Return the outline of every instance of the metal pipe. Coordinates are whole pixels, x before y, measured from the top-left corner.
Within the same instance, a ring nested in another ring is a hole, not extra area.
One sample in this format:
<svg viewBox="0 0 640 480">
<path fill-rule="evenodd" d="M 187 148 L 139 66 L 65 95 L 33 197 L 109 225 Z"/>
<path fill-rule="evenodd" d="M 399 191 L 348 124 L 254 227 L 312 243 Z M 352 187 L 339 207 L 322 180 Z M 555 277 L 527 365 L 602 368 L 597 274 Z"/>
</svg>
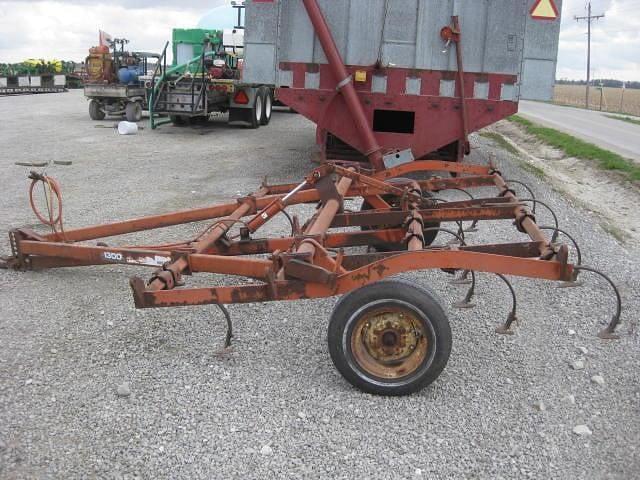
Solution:
<svg viewBox="0 0 640 480">
<path fill-rule="evenodd" d="M 131 233 L 147 230 L 203 221 L 231 215 L 237 207 L 237 203 L 220 205 L 173 212 L 106 224 L 98 225 L 71 230 L 65 232 L 68 241 L 85 241 Z M 311 203 L 319 200 L 319 193 L 315 190 L 304 190 L 289 198 L 288 204 Z M 256 207 L 261 209 L 283 195 L 266 195 L 270 190 L 266 188 L 260 191 L 256 198 Z M 62 241 L 62 235 L 53 233 L 43 236 L 50 241 Z"/>
<path fill-rule="evenodd" d="M 542 253 L 543 255 L 548 254 L 553 254 L 553 250 L 549 248 L 550 243 L 545 234 L 540 230 L 535 222 L 528 216 L 522 220 L 521 225 L 522 227 L 532 240 L 538 242 L 543 242 L 545 246 Z M 509 198 L 517 202 L 518 198 L 510 191 L 508 186 L 504 180 L 499 174 L 495 174 L 494 177 L 496 186 L 501 190 L 505 192 L 504 197 Z M 516 209 L 529 214 L 529 210 L 527 207 L 518 205 Z"/>
<path fill-rule="evenodd" d="M 206 235 L 194 245 L 194 253 L 198 254 L 203 253 L 208 249 L 214 246 L 217 241 L 232 227 L 233 223 L 227 222 L 220 222 Z M 165 270 L 169 271 L 176 275 L 182 274 L 189 266 L 189 262 L 185 257 L 181 257 L 169 265 L 165 266 Z M 251 211 L 252 207 L 249 202 L 244 202 L 227 218 L 231 220 L 238 220 L 245 216 Z M 148 284 L 148 289 L 155 291 L 165 289 L 167 285 L 161 280 L 156 278 Z M 266 189 L 262 189 L 254 196 L 260 196 L 266 194 Z"/>
<path fill-rule="evenodd" d="M 305 235 L 322 235 L 329 229 L 335 216 L 341 208 L 341 202 L 333 198 L 326 201 L 313 222 L 305 231 Z M 341 198 L 343 198 L 353 182 L 352 178 L 342 177 L 337 185 L 337 191 Z M 304 243 L 301 247 L 304 247 Z"/>
<path fill-rule="evenodd" d="M 416 251 L 424 249 L 424 232 L 423 234 L 424 223 L 419 212 L 421 206 L 421 202 L 411 201 L 409 207 L 413 219 L 408 223 L 407 233 L 410 237 L 407 243 L 407 247 L 409 251 Z M 422 192 L 419 183 L 412 181 L 409 185 L 411 188 L 413 193 L 417 193 L 422 200 Z"/>
<path fill-rule="evenodd" d="M 338 83 L 336 89 L 341 92 L 358 130 L 365 149 L 364 154 L 368 157 L 371 164 L 377 171 L 385 169 L 381 148 L 378 143 L 370 126 L 352 80 L 345 66 L 326 21 L 316 0 L 303 0 L 306 9 L 315 31 L 334 75 Z"/>
<path fill-rule="evenodd" d="M 300 191 L 307 186 L 307 182 L 306 180 L 300 184 L 283 197 L 282 201 L 285 205 L 287 201 Z"/>
<path fill-rule="evenodd" d="M 341 201 L 332 198 L 327 200 L 317 214 L 314 221 L 310 224 L 304 232 L 305 236 L 324 235 L 330 227 L 336 215 L 341 207 Z M 342 177 L 337 184 L 337 191 L 340 197 L 343 198 L 353 182 L 352 178 Z M 313 242 L 303 242 L 295 253 L 308 254 L 313 258 L 316 253 L 316 247 Z M 279 277 L 284 276 L 284 270 L 279 271 Z"/>
<path fill-rule="evenodd" d="M 454 31 L 457 36 L 456 44 L 456 58 L 458 70 L 458 79 L 460 91 L 461 110 L 463 135 L 463 141 L 459 148 L 458 154 L 459 156 L 458 160 L 462 162 L 468 143 L 468 121 L 466 100 L 465 93 L 465 80 L 463 64 L 462 47 L 462 36 L 458 16 L 452 16 Z"/>
</svg>

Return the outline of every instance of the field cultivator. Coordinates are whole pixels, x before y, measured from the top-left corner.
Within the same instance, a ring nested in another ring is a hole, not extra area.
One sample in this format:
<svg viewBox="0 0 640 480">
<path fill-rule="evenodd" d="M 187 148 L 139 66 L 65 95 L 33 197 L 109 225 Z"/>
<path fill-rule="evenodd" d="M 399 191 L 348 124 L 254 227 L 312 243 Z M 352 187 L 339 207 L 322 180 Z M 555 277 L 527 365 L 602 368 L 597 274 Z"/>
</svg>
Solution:
<svg viewBox="0 0 640 480">
<path fill-rule="evenodd" d="M 146 281 L 137 276 L 129 280 L 137 309 L 218 304 L 228 321 L 227 346 L 233 336 L 227 304 L 310 299 L 343 295 L 331 315 L 328 334 L 329 352 L 339 372 L 356 387 L 371 393 L 393 395 L 414 393 L 434 381 L 446 366 L 451 348 L 451 330 L 444 310 L 431 290 L 390 278 L 403 272 L 438 269 L 455 276 L 454 282 L 471 285 L 459 308 L 469 308 L 475 291 L 476 272 L 496 273 L 512 293 L 512 310 L 496 332 L 509 335 L 516 319 L 516 295 L 507 275 L 559 281 L 575 286 L 582 270 L 598 274 L 611 285 L 616 297 L 615 315 L 599 336 L 614 339 L 621 312 L 620 292 L 606 275 L 582 265 L 581 251 L 573 238 L 559 227 L 555 213 L 553 226 L 538 226 L 535 207 L 546 207 L 524 183 L 508 180 L 492 165 L 471 165 L 461 162 L 469 150 L 468 134 L 518 111 L 515 83 L 523 61 L 516 34 L 506 43 L 503 28 L 516 29 L 524 39 L 528 2 L 513 2 L 509 9 L 501 2 L 454 2 L 461 14 L 448 17 L 447 2 L 413 2 L 416 17 L 423 22 L 409 40 L 397 41 L 385 34 L 385 25 L 396 26 L 388 31 L 411 33 L 404 20 L 411 2 L 390 1 L 377 13 L 382 36 L 374 42 L 369 35 L 374 29 L 362 21 L 357 1 L 347 23 L 340 11 L 348 2 L 304 1 L 248 1 L 247 16 L 256 20 L 246 52 L 257 52 L 255 57 L 247 57 L 246 74 L 282 71 L 282 79 L 291 78 L 291 85 L 276 85 L 280 99 L 316 122 L 320 131 L 342 139 L 359 154 L 352 158 L 323 155 L 327 161 L 296 185 L 266 185 L 233 203 L 72 230 L 63 228 L 60 186 L 51 178 L 33 172 L 31 193 L 35 214 L 53 231 L 46 235 L 22 228 L 9 232 L 13 255 L 3 263 L 7 268 L 40 270 L 48 268 L 116 264 L 152 267 L 155 271 Z M 202 221 L 213 221 L 200 234 L 183 242 L 150 246 L 119 246 L 103 243 L 104 238 Z M 482 221 L 509 220 L 528 241 L 500 244 L 472 244 L 468 237 Z M 240 284 L 208 287 L 188 287 L 186 277 L 199 273 L 245 277 Z M 260 237 L 262 227 L 279 215 L 291 221 L 291 235 L 284 237 Z M 464 30 L 477 72 L 463 67 L 462 25 L 473 26 L 477 18 L 492 18 L 490 26 Z M 310 36 L 312 28 L 329 63 L 296 64 L 292 61 L 305 51 L 315 63 L 314 43 L 299 40 Z M 349 26 L 352 49 L 338 48 L 324 14 L 330 13 L 334 29 Z M 37 212 L 32 194 L 41 181 L 45 187 L 48 215 Z M 317 204 L 314 213 L 304 220 L 290 213 L 294 205 Z M 345 65 L 343 55 L 350 53 L 376 61 L 374 65 Z M 462 191 L 468 198 L 461 201 L 445 201 L 442 191 Z M 557 19 L 534 27 L 552 38 Z M 569 247 L 556 242 L 563 234 L 575 247 L 576 263 L 571 263 Z M 345 210 L 345 199 L 362 201 L 360 211 Z M 392 51 L 403 61 L 413 60 L 402 69 L 388 59 Z M 495 193 L 485 199 L 470 192 L 491 187 Z M 433 244 L 439 234 L 452 238 L 444 247 Z M 275 52 L 292 54 L 276 63 Z M 443 50 L 449 62 L 430 54 Z M 524 199 L 516 196 L 516 187 L 527 192 Z M 448 157 L 437 153 L 453 145 Z M 277 37 L 271 48 L 264 42 Z M 485 44 L 485 53 L 474 49 Z"/>
<path fill-rule="evenodd" d="M 426 289 L 390 278 L 403 272 L 438 269 L 453 275 L 456 283 L 471 283 L 467 296 L 457 307 L 468 307 L 475 290 L 475 272 L 495 273 L 508 285 L 513 297 L 512 311 L 496 332 L 509 335 L 516 317 L 516 295 L 507 275 L 575 283 L 581 270 L 598 273 L 612 286 L 616 296 L 616 311 L 609 325 L 599 334 L 603 338 L 614 338 L 621 311 L 620 296 L 614 284 L 603 274 L 583 266 L 580 251 L 574 240 L 556 224 L 547 227 L 536 224 L 535 206 L 544 206 L 524 183 L 507 181 L 494 167 L 437 161 L 419 161 L 376 172 L 354 163 L 327 163 L 313 170 L 299 185 L 262 185 L 257 191 L 232 203 L 71 230 L 63 228 L 60 186 L 49 177 L 33 173 L 31 194 L 41 181 L 47 193 L 48 215 L 35 212 L 53 230 L 48 235 L 21 228 L 10 231 L 12 255 L 3 266 L 19 270 L 118 264 L 152 267 L 155 272 L 146 280 L 137 276 L 129 280 L 137 309 L 219 304 L 228 322 L 227 346 L 232 336 L 230 317 L 225 304 L 309 299 L 344 295 L 331 316 L 328 339 L 332 361 L 347 380 L 364 391 L 397 396 L 414 392 L 434 381 L 446 365 L 451 347 L 451 332 L 446 314 L 433 293 Z M 180 243 L 149 246 L 120 246 L 104 243 L 104 238 L 207 220 L 213 222 L 197 236 Z M 472 244 L 468 236 L 484 221 L 512 221 L 517 231 L 528 236 L 528 241 L 500 244 Z M 197 273 L 219 274 L 247 278 L 234 285 L 190 288 L 186 278 Z M 262 227 L 280 214 L 291 223 L 291 235 L 268 239 L 259 235 Z M 300 204 L 317 204 L 314 213 L 304 220 L 286 210 Z M 578 262 L 571 264 L 568 246 L 556 242 L 560 234 L 567 235 L 576 250 Z M 448 190 L 462 191 L 470 198 L 462 201 L 446 201 L 439 197 Z M 496 189 L 493 196 L 478 199 L 471 191 L 489 187 Z M 344 201 L 362 199 L 360 211 L 345 211 Z M 452 241 L 442 246 L 433 245 L 437 234 L 450 236 Z M 527 201 L 517 198 L 515 188 L 527 190 Z M 409 179 L 419 172 L 422 180 Z"/>
</svg>

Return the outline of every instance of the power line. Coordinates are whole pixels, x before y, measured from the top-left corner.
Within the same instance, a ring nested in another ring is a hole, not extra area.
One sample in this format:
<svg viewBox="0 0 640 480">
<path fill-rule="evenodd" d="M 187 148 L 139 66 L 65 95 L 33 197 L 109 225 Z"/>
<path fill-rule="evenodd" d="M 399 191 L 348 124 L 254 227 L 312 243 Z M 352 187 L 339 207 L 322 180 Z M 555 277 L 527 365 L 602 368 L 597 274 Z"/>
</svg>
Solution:
<svg viewBox="0 0 640 480">
<path fill-rule="evenodd" d="M 591 1 L 589 1 L 587 6 L 588 14 L 587 16 L 573 16 L 576 21 L 586 20 L 588 25 L 588 38 L 587 61 L 587 70 L 586 93 L 586 108 L 589 109 L 590 80 L 591 72 L 591 27 L 592 21 L 600 19 L 605 17 L 605 14 L 596 15 L 592 15 L 592 8 Z"/>
</svg>

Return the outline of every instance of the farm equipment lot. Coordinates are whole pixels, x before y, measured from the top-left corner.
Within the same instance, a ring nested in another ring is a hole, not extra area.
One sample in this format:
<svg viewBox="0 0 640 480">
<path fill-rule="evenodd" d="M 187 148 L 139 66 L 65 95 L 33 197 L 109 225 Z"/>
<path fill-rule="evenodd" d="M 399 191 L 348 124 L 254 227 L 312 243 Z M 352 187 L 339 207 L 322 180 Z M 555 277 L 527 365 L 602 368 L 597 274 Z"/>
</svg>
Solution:
<svg viewBox="0 0 640 480">
<path fill-rule="evenodd" d="M 532 184 L 538 196 L 560 213 L 560 225 L 577 238 L 587 264 L 611 273 L 624 298 L 620 341 L 606 342 L 595 335 L 614 312 L 609 286 L 586 274 L 584 288 L 563 289 L 552 283 L 513 278 L 520 304 L 515 336 L 497 336 L 493 329 L 504 321 L 511 305 L 507 289 L 497 277 L 480 274 L 474 310 L 448 309 L 453 329 L 453 352 L 447 368 L 434 385 L 411 398 L 376 398 L 353 388 L 333 369 L 326 344 L 326 325 L 336 299 L 230 306 L 235 336 L 231 350 L 223 353 L 224 319 L 214 306 L 165 310 L 135 310 L 126 278 L 140 270 L 117 265 L 37 273 L 0 270 L 0 478 L 446 478 L 633 478 L 640 474 L 638 451 L 640 386 L 638 334 L 629 332 L 640 308 L 640 267 L 637 251 L 622 246 L 598 226 L 590 213 L 570 204 L 541 180 L 512 164 L 499 149 L 496 160 L 505 177 Z M 228 126 L 224 118 L 200 127 L 145 129 L 136 136 L 121 136 L 86 121 L 86 104 L 80 91 L 61 95 L 0 98 L 3 188 L 0 192 L 0 224 L 6 229 L 23 226 L 38 228 L 28 205 L 28 169 L 13 162 L 72 161 L 72 166 L 51 166 L 47 172 L 62 183 L 67 228 L 219 203 L 251 192 L 268 174 L 270 183 L 296 182 L 313 168 L 315 127 L 298 115 L 276 111 L 269 129 L 252 130 Z M 413 282 L 432 287 L 448 306 L 463 298 L 467 287 L 449 285 L 449 275 L 437 271 L 402 275 Z M 481 221 L 479 232 L 469 234 L 468 243 L 513 240 L 513 227 Z M 192 225 L 171 230 L 160 240 L 170 242 L 195 233 Z M 265 227 L 270 232 L 286 235 L 288 223 L 277 220 Z M 493 147 L 476 135 L 472 143 L 486 153 Z M 577 437 L 573 428 L 586 424 L 594 434 Z M 568 363 L 583 358 L 584 370 L 572 370 Z M 127 382 L 131 395 L 120 396 L 116 390 Z M 9 253 L 8 239 L 2 236 L 1 254 Z M 595 374 L 605 378 L 604 386 L 590 381 Z M 145 242 L 145 233 L 128 237 Z M 551 221 L 540 211 L 540 224 Z"/>
</svg>

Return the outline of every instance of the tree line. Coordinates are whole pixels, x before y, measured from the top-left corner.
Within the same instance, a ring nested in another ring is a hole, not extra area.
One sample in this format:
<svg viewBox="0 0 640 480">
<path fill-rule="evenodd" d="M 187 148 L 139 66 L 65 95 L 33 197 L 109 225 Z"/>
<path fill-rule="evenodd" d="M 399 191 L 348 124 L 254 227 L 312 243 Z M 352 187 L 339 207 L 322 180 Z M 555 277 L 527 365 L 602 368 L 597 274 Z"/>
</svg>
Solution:
<svg viewBox="0 0 640 480">
<path fill-rule="evenodd" d="M 605 87 L 616 88 L 622 88 L 623 84 L 630 89 L 640 89 L 640 82 L 636 81 L 630 82 L 624 82 L 619 80 L 611 79 L 595 79 L 591 81 L 591 86 L 599 86 L 601 85 Z M 586 80 L 576 80 L 560 79 L 555 81 L 557 84 L 566 85 L 586 85 Z"/>
<path fill-rule="evenodd" d="M 72 74 L 81 64 L 71 61 L 36 59 L 29 59 L 22 62 L 16 63 L 0 63 L 0 76 L 29 75 L 56 74 Z"/>
</svg>

